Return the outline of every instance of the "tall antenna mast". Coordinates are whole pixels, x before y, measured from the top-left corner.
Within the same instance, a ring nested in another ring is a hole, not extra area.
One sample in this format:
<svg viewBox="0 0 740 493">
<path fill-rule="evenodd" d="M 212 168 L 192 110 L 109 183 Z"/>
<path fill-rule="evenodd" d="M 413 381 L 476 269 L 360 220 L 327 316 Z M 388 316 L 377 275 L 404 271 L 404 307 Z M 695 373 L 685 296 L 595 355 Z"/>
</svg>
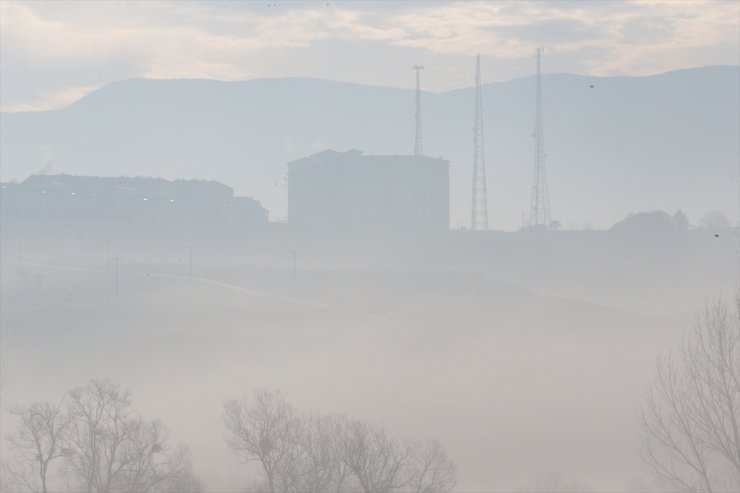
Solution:
<svg viewBox="0 0 740 493">
<path fill-rule="evenodd" d="M 416 73 L 416 109 L 415 113 L 416 123 L 415 137 L 414 152 L 415 157 L 423 154 L 422 145 L 421 113 L 421 99 L 420 76 L 420 72 L 424 67 L 419 65 L 414 65 L 413 69 Z"/>
<path fill-rule="evenodd" d="M 535 159 L 530 211 L 530 226 L 549 226 L 551 222 L 550 204 L 545 159 L 543 117 L 541 82 L 541 60 L 543 48 L 536 48 L 537 69 L 536 80 L 536 111 L 534 135 Z"/>
<path fill-rule="evenodd" d="M 475 95 L 475 114 L 473 132 L 473 173 L 472 196 L 471 230 L 488 230 L 487 203 L 486 176 L 486 170 L 484 154 L 484 148 L 482 114 L 482 96 L 480 66 L 480 57 L 478 53 L 476 57 L 476 73 L 475 80 L 476 84 Z"/>
</svg>

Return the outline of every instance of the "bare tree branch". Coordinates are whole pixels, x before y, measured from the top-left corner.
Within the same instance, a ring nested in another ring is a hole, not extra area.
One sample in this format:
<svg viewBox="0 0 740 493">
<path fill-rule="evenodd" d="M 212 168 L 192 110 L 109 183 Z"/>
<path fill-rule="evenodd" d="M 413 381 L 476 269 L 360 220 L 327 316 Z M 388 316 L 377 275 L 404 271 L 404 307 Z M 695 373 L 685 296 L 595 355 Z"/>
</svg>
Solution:
<svg viewBox="0 0 740 493">
<path fill-rule="evenodd" d="M 401 444 L 391 439 L 381 427 L 342 417 L 300 414 L 278 393 L 258 391 L 251 402 L 244 400 L 225 403 L 224 422 L 228 431 L 227 442 L 233 451 L 246 462 L 259 462 L 265 479 L 254 484 L 250 490 L 256 493 L 354 492 L 371 493 L 446 493 L 455 484 L 455 468 L 438 443 L 418 444 Z"/>
<path fill-rule="evenodd" d="M 8 468 L 11 476 L 26 489 L 35 493 L 49 493 L 50 465 L 57 459 L 64 456 L 66 450 L 64 440 L 69 420 L 63 412 L 63 401 L 56 404 L 45 402 L 37 402 L 26 406 L 18 406 L 11 409 L 11 413 L 19 419 L 20 425 L 17 431 L 9 436 L 9 440 L 16 453 L 16 462 Z"/>
<path fill-rule="evenodd" d="M 706 306 L 696 321 L 694 329 L 689 338 L 684 341 L 678 359 L 670 358 L 658 361 L 656 368 L 657 377 L 640 414 L 643 447 L 642 454 L 645 461 L 657 475 L 689 492 L 708 493 L 740 490 L 740 317 L 731 315 L 726 303 L 717 301 Z"/>
</svg>

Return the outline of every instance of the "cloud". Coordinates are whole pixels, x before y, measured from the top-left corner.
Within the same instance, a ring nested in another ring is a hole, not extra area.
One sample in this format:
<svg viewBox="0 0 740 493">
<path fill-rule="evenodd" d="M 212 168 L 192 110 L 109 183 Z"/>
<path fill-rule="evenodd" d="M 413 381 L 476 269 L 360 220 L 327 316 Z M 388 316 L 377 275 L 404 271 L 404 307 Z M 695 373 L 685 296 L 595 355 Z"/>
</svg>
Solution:
<svg viewBox="0 0 740 493">
<path fill-rule="evenodd" d="M 388 68 L 402 62 L 432 60 L 462 66 L 477 51 L 490 63 L 497 66 L 497 74 L 522 75 L 531 72 L 531 56 L 535 46 L 546 45 L 554 63 L 567 62 L 556 71 L 573 71 L 597 75 L 627 74 L 638 75 L 699 64 L 708 59 L 715 63 L 737 63 L 738 18 L 740 6 L 737 2 L 686 1 L 680 2 L 402 2 L 351 3 L 299 2 L 278 4 L 251 2 L 0 2 L 0 58 L 2 65 L 1 109 L 25 107 L 38 108 L 66 100 L 62 95 L 129 77 L 240 79 L 291 75 L 330 78 L 347 77 L 343 66 L 353 63 L 351 51 L 337 56 L 336 45 L 363 46 L 364 63 L 370 65 L 384 84 L 410 85 L 408 73 L 389 73 Z M 306 60 L 320 60 L 321 73 L 314 73 L 308 63 L 300 64 L 304 71 L 291 73 L 285 63 L 298 53 Z M 429 89 L 446 89 L 462 80 L 457 72 L 439 70 L 452 76 L 425 81 Z"/>
<path fill-rule="evenodd" d="M 38 97 L 25 102 L 16 103 L 3 108 L 3 112 L 23 112 L 44 111 L 50 108 L 57 108 L 64 107 L 78 100 L 84 96 L 96 90 L 99 86 L 82 86 L 78 87 L 69 87 L 57 92 L 43 94 Z"/>
<path fill-rule="evenodd" d="M 675 20 L 658 17 L 650 16 L 648 17 L 637 17 L 626 20 L 622 25 L 620 31 L 620 41 L 625 44 L 636 45 L 654 44 L 668 42 L 675 36 Z"/>
<path fill-rule="evenodd" d="M 555 45 L 607 39 L 609 34 L 597 26 L 579 20 L 569 19 L 550 19 L 541 21 L 537 23 L 505 26 L 498 26 L 494 28 L 498 35 L 505 37 L 515 37 L 523 41 L 545 45 Z"/>
</svg>

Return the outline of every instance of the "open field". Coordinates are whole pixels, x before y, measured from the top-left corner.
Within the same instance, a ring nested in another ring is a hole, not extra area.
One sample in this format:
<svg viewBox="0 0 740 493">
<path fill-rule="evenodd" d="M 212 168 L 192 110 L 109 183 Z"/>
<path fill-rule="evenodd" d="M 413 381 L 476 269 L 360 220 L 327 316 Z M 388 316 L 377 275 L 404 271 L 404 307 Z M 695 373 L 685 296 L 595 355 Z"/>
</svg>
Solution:
<svg viewBox="0 0 740 493">
<path fill-rule="evenodd" d="M 132 389 L 137 407 L 170 426 L 172 439 L 190 445 L 198 471 L 212 491 L 237 491 L 248 473 L 226 449 L 220 419 L 223 401 L 266 387 L 279 389 L 301 408 L 348 414 L 385 424 L 394 435 L 405 438 L 437 438 L 458 465 L 460 491 L 508 490 L 539 473 L 557 472 L 608 492 L 644 486 L 635 415 L 653 374 L 655 355 L 672 349 L 692 322 L 689 313 L 703 301 L 679 311 L 648 314 L 628 310 L 629 295 L 610 306 L 530 290 L 525 284 L 527 269 L 478 273 L 462 266 L 426 261 L 403 271 L 380 263 L 362 269 L 336 257 L 321 268 L 313 249 L 303 246 L 295 278 L 288 255 L 274 256 L 270 263 L 253 250 L 241 255 L 209 252 L 207 246 L 198 245 L 191 279 L 188 258 L 159 245 L 142 248 L 151 239 L 141 234 L 120 254 L 118 299 L 113 264 L 109 269 L 105 252 L 63 246 L 51 253 L 27 240 L 21 264 L 7 247 L 2 265 L 2 352 L 6 383 L 5 403 L 56 397 L 91 378 L 109 378 Z M 560 286 L 544 281 L 542 290 L 585 291 L 585 276 L 560 277 Z M 675 285 L 676 293 L 719 282 L 709 276 L 692 285 Z M 610 288 L 590 293 L 594 299 L 606 297 Z M 622 282 L 637 272 L 622 272 Z"/>
</svg>

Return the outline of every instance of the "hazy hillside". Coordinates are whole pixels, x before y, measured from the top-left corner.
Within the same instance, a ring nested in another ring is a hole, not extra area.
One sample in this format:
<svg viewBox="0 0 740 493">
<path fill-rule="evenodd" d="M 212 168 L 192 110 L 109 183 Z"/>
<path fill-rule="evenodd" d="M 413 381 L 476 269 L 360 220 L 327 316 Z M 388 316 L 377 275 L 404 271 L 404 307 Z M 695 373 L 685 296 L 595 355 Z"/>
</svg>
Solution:
<svg viewBox="0 0 740 493">
<path fill-rule="evenodd" d="M 212 492 L 236 492 L 249 480 L 242 462 L 231 456 L 223 442 L 222 403 L 232 395 L 260 387 L 279 388 L 308 409 L 346 413 L 382 422 L 401 437 L 439 438 L 459 464 L 459 492 L 513 491 L 513 487 L 540 471 L 558 471 L 599 486 L 601 491 L 624 491 L 629 480 L 641 474 L 634 414 L 653 371 L 655 352 L 676 343 L 691 317 L 652 317 L 578 300 L 539 295 L 531 288 L 497 279 L 499 272 L 488 271 L 478 291 L 473 271 L 408 268 L 320 268 L 303 266 L 317 261 L 316 254 L 301 248 L 299 275 L 294 279 L 283 248 L 273 248 L 271 257 L 259 251 L 260 241 L 227 241 L 217 235 L 198 235 L 202 242 L 216 240 L 212 246 L 196 242 L 196 278 L 189 278 L 172 235 L 130 235 L 131 241 L 112 241 L 113 254 L 120 255 L 120 296 L 116 296 L 112 270 L 106 270 L 104 242 L 88 235 L 58 235 L 53 229 L 31 228 L 24 240 L 24 265 L 13 261 L 13 232 L 3 223 L 0 299 L 6 402 L 28 402 L 85 380 L 90 373 L 107 376 L 132 388 L 147 414 L 160 416 L 175 436 L 192 446 L 194 460 Z M 215 248 L 241 250 L 240 255 L 218 255 Z M 567 276 L 561 284 L 579 284 Z M 5 413 L 3 423 L 15 422 Z"/>
<path fill-rule="evenodd" d="M 0 129 L 1 180 L 20 179 L 44 169 L 56 173 L 161 176 L 167 178 L 205 178 L 223 181 L 242 194 L 253 195 L 269 209 L 274 220 L 285 216 L 287 197 L 285 185 L 286 162 L 326 148 L 342 149 L 357 148 L 369 153 L 402 154 L 412 151 L 414 124 L 413 91 L 307 79 L 256 80 L 230 83 L 207 80 L 133 80 L 112 83 L 62 110 L 34 113 L 3 114 Z M 657 76 L 600 78 L 558 74 L 544 77 L 545 125 L 553 216 L 567 226 L 579 226 L 588 221 L 606 227 L 631 211 L 648 209 L 685 210 L 693 221 L 710 208 L 723 210 L 736 219 L 737 172 L 740 112 L 738 66 L 717 66 L 671 72 Z M 532 160 L 533 78 L 487 85 L 484 90 L 486 151 L 488 167 L 490 222 L 493 228 L 517 228 L 529 201 Z M 423 94 L 424 154 L 451 159 L 451 226 L 467 225 L 469 217 L 473 107 L 472 88 L 439 94 Z"/>
</svg>

